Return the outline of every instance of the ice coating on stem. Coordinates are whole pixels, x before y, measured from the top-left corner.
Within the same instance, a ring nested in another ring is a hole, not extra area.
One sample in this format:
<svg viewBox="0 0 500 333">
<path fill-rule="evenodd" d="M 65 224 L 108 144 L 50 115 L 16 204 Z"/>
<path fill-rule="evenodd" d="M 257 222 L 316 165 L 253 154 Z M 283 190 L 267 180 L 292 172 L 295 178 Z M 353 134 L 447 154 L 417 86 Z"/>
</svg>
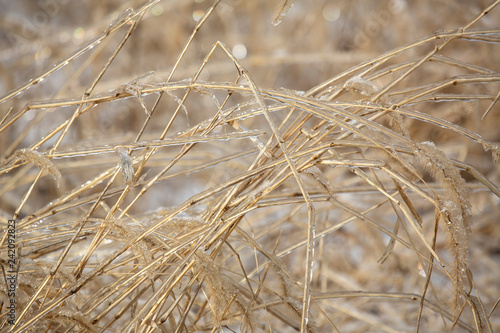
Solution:
<svg viewBox="0 0 500 333">
<path fill-rule="evenodd" d="M 127 149 L 119 146 L 115 148 L 115 150 L 118 154 L 120 158 L 120 163 L 123 179 L 126 185 L 133 185 L 134 183 L 134 174 L 133 163 Z"/>
</svg>

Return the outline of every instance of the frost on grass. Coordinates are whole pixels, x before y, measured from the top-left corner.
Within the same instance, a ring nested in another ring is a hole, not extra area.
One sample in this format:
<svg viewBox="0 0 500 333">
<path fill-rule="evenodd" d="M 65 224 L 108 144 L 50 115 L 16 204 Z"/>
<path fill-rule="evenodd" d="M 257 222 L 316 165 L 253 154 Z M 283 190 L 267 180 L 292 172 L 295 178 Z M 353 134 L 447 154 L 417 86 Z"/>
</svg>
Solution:
<svg viewBox="0 0 500 333">
<path fill-rule="evenodd" d="M 351 78 L 345 83 L 345 88 L 350 88 L 367 97 L 374 95 L 379 90 L 377 86 L 372 82 L 366 80 L 360 76 L 355 76 Z"/>
<path fill-rule="evenodd" d="M 145 104 L 144 100 L 142 96 L 141 91 L 144 87 L 143 85 L 139 83 L 141 80 L 149 77 L 155 74 L 155 72 L 154 71 L 150 71 L 127 83 L 123 86 L 121 87 L 123 92 L 125 92 L 129 93 L 138 99 L 146 115 L 150 116 L 150 113 Z"/>
<path fill-rule="evenodd" d="M 3 218 L 19 210 L 19 229 L 24 249 L 19 251 L 23 279 L 19 279 L 18 324 L 10 330 L 19 331 L 160 331 L 199 332 L 219 331 L 296 332 L 303 323 L 302 332 L 396 330 L 415 325 L 414 296 L 404 304 L 399 297 L 415 293 L 415 285 L 403 282 L 418 279 L 418 269 L 407 269 L 428 253 L 408 251 L 401 244 L 423 252 L 422 246 L 411 244 L 414 233 L 397 230 L 404 227 L 402 213 L 413 215 L 425 230 L 419 235 L 424 243 L 432 230 L 423 222 L 433 214 L 426 199 L 429 192 L 419 192 L 419 178 L 414 176 L 413 152 L 442 184 L 431 199 L 455 255 L 447 266 L 455 283 L 455 303 L 466 300 L 469 308 L 456 321 L 442 306 L 443 280 L 426 270 L 428 286 L 421 294 L 434 300 L 422 301 L 419 332 L 444 331 L 452 325 L 468 330 L 473 319 L 488 332 L 488 311 L 495 315 L 493 302 L 463 292 L 468 290 L 468 263 L 472 269 L 490 263 L 489 248 L 472 252 L 468 260 L 471 212 L 465 185 L 454 165 L 467 168 L 460 160 L 451 162 L 431 144 L 420 144 L 414 153 L 412 136 L 429 137 L 428 130 L 453 131 L 452 135 L 435 135 L 440 147 L 456 147 L 455 133 L 490 148 L 498 164 L 500 149 L 478 135 L 439 118 L 448 101 L 467 111 L 451 118 L 479 128 L 468 110 L 480 110 L 498 91 L 498 72 L 491 56 L 500 44 L 499 28 L 461 27 L 475 14 L 465 10 L 452 22 L 439 20 L 441 13 L 428 19 L 459 30 L 439 33 L 411 42 L 415 32 L 422 36 L 420 15 L 402 9 L 389 18 L 396 30 L 401 19 L 405 27 L 383 46 L 374 38 L 363 45 L 348 46 L 349 40 L 360 41 L 356 31 L 340 36 L 323 33 L 333 27 L 319 16 L 333 9 L 347 26 L 372 19 L 370 12 L 382 13 L 387 6 L 370 6 L 365 17 L 359 8 L 346 8 L 347 0 L 298 3 L 303 10 L 292 12 L 293 0 L 264 1 L 191 1 L 193 5 L 171 6 L 154 1 L 130 1 L 139 7 L 126 11 L 108 26 L 109 15 L 118 7 L 87 7 L 98 10 L 88 17 L 84 46 L 62 42 L 63 49 L 52 48 L 51 56 L 37 56 L 33 64 L 39 74 L 28 85 L 12 86 L 30 70 L 26 56 L 11 59 L 18 67 L 8 65 L 9 86 L 15 93 L 0 97 L 7 111 L 0 116 L 0 140 L 6 152 L 26 147 L 2 163 L 0 192 Z M 304 255 L 314 230 L 306 229 L 305 201 L 297 189 L 310 191 L 319 215 L 329 217 L 316 226 L 321 233 L 317 257 L 321 269 L 311 271 Z M 238 22 L 250 26 L 246 47 L 263 49 L 247 66 L 255 67 L 255 82 L 226 48 L 240 33 L 233 28 Z M 384 231 L 393 230 L 384 258 L 393 250 L 394 254 L 385 266 L 374 266 L 369 250 L 382 249 L 386 235 L 367 244 L 364 240 L 373 238 L 373 229 L 352 219 L 365 220 Z M 20 178 L 28 170 L 57 178 L 64 163 L 65 190 L 30 185 L 35 177 Z M 130 152 L 170 146 L 140 162 L 145 174 L 134 181 L 134 164 L 139 158 Z M 496 220 L 488 215 L 495 201 L 483 200 L 485 192 L 471 194 L 485 209 L 477 209 L 486 224 Z M 68 144 L 68 150 L 48 154 L 41 149 L 58 137 Z M 307 183 L 296 183 L 284 160 L 292 160 Z M 484 275 L 476 277 L 482 295 L 495 295 Z M 132 80 L 126 77 L 154 68 L 159 72 L 149 80 L 146 74 Z M 118 107 L 134 112 L 126 119 L 107 111 Z M 284 18 L 281 29 L 258 25 L 264 16 L 277 25 Z M 343 52 L 325 52 L 325 45 L 347 45 Z M 398 300 L 403 306 L 385 306 L 385 295 Z M 52 29 L 61 34 L 73 33 L 75 27 L 63 26 Z M 193 22 L 193 8 L 206 13 L 203 19 Z M 280 142 L 262 131 L 270 125 Z M 64 15 L 74 13 L 74 5 L 58 12 Z M 219 217 L 230 218 L 223 228 L 217 223 Z M 488 125 L 485 137 L 497 138 Z M 381 55 L 378 50 L 404 45 Z M 371 294 L 356 293 L 360 284 Z M 183 188 L 192 196 L 175 196 Z M 299 282 L 304 274 L 313 276 L 303 284 Z M 485 19 L 499 16 L 489 9 Z M 370 27 L 358 23 L 360 34 Z M 307 25 L 308 33 L 292 28 Z M 373 169 L 372 177 L 358 167 Z M 499 114 L 493 111 L 488 116 L 493 122 Z M 337 291 L 347 291 L 337 303 Z M 490 181 L 480 174 L 477 178 L 485 183 Z M 278 39 L 279 48 L 288 51 L 275 53 Z M 65 163 L 52 159 L 65 156 Z M 21 172 L 8 172 L 21 165 Z M 339 198 L 327 200 L 325 193 Z M 123 188 L 124 182 L 136 189 Z M 343 276 L 355 282 L 344 283 Z M 6 54 L 17 54 L 7 47 Z"/>
<path fill-rule="evenodd" d="M 120 159 L 120 163 L 123 179 L 125 184 L 129 185 L 133 185 L 134 183 L 134 172 L 132 160 L 129 154 L 127 149 L 123 147 L 116 147 L 115 150 L 119 155 Z"/>
<path fill-rule="evenodd" d="M 328 192 L 332 197 L 334 197 L 334 193 L 333 188 L 330 183 L 328 179 L 325 175 L 317 166 L 312 166 L 314 167 L 310 167 L 303 171 L 303 172 L 311 174 L 315 179 L 315 180 L 323 186 Z"/>
<path fill-rule="evenodd" d="M 188 127 L 190 127 L 189 122 L 189 114 L 187 109 L 183 101 L 172 92 L 170 90 L 166 90 L 166 93 L 181 107 L 184 112 L 188 123 Z"/>
<path fill-rule="evenodd" d="M 57 323 L 70 326 L 76 326 L 80 328 L 80 332 L 84 332 L 88 333 L 99 332 L 98 328 L 92 324 L 88 318 L 80 312 L 74 310 L 64 309 L 56 312 L 48 316 L 48 318 Z"/>
<path fill-rule="evenodd" d="M 436 148 L 432 142 L 424 142 L 417 145 L 419 155 L 422 159 L 422 161 L 425 166 L 447 191 L 437 199 L 441 214 L 441 218 L 445 223 L 449 232 L 450 244 L 454 258 L 453 269 L 452 273 L 454 285 L 454 295 L 452 304 L 455 310 L 458 310 L 462 291 L 467 290 L 468 284 L 467 278 L 469 242 L 472 222 L 471 205 L 468 196 L 468 192 L 465 181 L 460 175 L 459 171 L 446 156 L 443 152 Z"/>
<path fill-rule="evenodd" d="M 110 228 L 110 230 L 124 242 L 134 239 L 138 238 L 140 234 L 140 229 L 137 229 L 131 226 L 119 219 L 107 219 L 103 220 L 104 226 Z M 153 259 L 152 253 L 150 251 L 147 242 L 145 238 L 144 238 L 132 245 L 131 249 L 133 254 L 138 257 L 142 264 L 146 264 L 150 263 Z"/>
<path fill-rule="evenodd" d="M 31 163 L 37 166 L 42 169 L 45 169 L 56 181 L 58 186 L 61 178 L 61 174 L 58 168 L 45 156 L 39 152 L 34 150 L 25 149 L 21 149 L 14 153 L 14 158 L 20 160 L 24 163 Z"/>
<path fill-rule="evenodd" d="M 195 257 L 195 270 L 201 273 L 201 278 L 208 289 L 209 293 L 209 301 L 214 317 L 214 325 L 217 326 L 224 320 L 229 320 L 229 322 L 242 322 L 244 332 L 254 332 L 254 322 L 252 313 L 248 307 L 243 305 L 236 288 L 229 279 L 222 275 L 219 268 L 209 255 L 198 250 Z M 242 319 L 237 318 L 237 316 L 242 316 Z"/>
<path fill-rule="evenodd" d="M 302 314 L 303 307 L 301 302 L 296 297 L 292 296 L 292 293 L 295 285 L 295 281 L 286 273 L 283 267 L 285 267 L 280 258 L 274 256 L 273 259 L 274 261 L 271 266 L 277 274 L 281 289 L 280 294 L 282 298 L 286 313 L 297 322 L 300 322 Z M 307 333 L 314 333 L 319 332 L 315 321 L 310 317 L 307 323 Z"/>
<path fill-rule="evenodd" d="M 281 23 L 281 22 L 287 14 L 289 10 L 293 7 L 295 0 L 283 0 L 280 5 L 277 9 L 272 22 L 273 25 L 276 26 Z"/>
</svg>

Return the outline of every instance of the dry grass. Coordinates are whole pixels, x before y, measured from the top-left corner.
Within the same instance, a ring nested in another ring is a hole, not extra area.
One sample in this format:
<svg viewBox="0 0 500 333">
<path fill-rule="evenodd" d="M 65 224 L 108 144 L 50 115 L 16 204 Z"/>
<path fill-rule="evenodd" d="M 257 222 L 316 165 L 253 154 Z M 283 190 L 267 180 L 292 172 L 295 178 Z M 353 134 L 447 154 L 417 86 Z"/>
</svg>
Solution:
<svg viewBox="0 0 500 333">
<path fill-rule="evenodd" d="M 1 262 L 4 274 L 0 286 L 2 332 L 295 332 L 491 332 L 500 330 L 500 196 L 499 181 L 500 133 L 499 84 L 500 2 L 472 1 L 462 5 L 447 1 L 379 1 L 370 5 L 362 1 L 187 1 L 80 3 L 56 0 L 23 7 L 23 1 L 4 6 L 1 60 L 0 134 Z M 8 229 L 8 219 L 16 220 L 16 322 L 8 324 Z"/>
</svg>

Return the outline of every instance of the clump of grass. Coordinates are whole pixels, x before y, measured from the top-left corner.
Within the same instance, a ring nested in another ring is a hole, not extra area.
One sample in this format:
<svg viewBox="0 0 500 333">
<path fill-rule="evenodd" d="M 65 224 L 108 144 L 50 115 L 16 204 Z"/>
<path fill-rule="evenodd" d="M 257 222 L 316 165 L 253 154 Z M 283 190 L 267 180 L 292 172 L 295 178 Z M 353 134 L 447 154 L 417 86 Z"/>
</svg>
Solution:
<svg viewBox="0 0 500 333">
<path fill-rule="evenodd" d="M 23 163 L 31 163 L 37 166 L 42 169 L 44 169 L 57 181 L 59 181 L 61 177 L 61 174 L 57 167 L 46 157 L 37 151 L 30 150 L 24 149 L 20 149 L 13 154 L 14 162 L 20 161 Z"/>
<path fill-rule="evenodd" d="M 421 152 L 420 157 L 425 165 L 447 190 L 445 196 L 438 199 L 438 207 L 442 215 L 442 218 L 449 230 L 450 238 L 450 248 L 452 249 L 455 260 L 452 274 L 453 276 L 455 298 L 452 303 L 455 308 L 460 303 L 461 293 L 467 290 L 467 285 L 466 281 L 467 277 L 469 246 L 472 222 L 471 209 L 466 183 L 460 175 L 459 171 L 446 156 L 443 152 L 439 151 L 432 143 L 425 142 L 417 146 Z"/>
<path fill-rule="evenodd" d="M 500 28 L 492 26 L 490 17 L 498 17 L 498 0 L 470 14 L 450 30 L 441 30 L 421 39 L 404 33 L 397 47 L 378 55 L 380 45 L 345 46 L 347 56 L 365 58 L 358 64 L 330 64 L 342 61 L 340 55 L 313 54 L 327 39 L 320 38 L 322 22 L 313 19 L 319 9 L 329 19 L 334 16 L 329 3 L 316 4 L 307 10 L 300 1 L 235 3 L 216 0 L 210 4 L 153 1 L 124 10 L 113 20 L 95 21 L 88 41 L 45 67 L 24 84 L 16 82 L 2 98 L 0 183 L 2 231 L 15 219 L 17 288 L 15 298 L 8 296 L 8 232 L 4 231 L 1 242 L 4 283 L 0 284 L 2 329 L 11 331 L 162 332 L 239 331 L 249 332 L 438 331 L 494 332 L 500 325 L 497 314 L 500 295 L 498 252 L 498 186 L 498 94 L 500 77 L 495 56 L 500 40 Z M 317 39 L 307 41 L 310 54 L 303 59 L 299 45 L 280 59 L 272 51 L 304 30 L 291 28 L 287 24 L 307 23 Z M 271 45 L 264 56 L 242 56 L 233 45 L 241 42 L 232 34 L 218 35 L 221 30 L 233 31 L 241 22 L 257 30 L 247 41 L 248 50 Z M 365 30 L 389 14 L 390 2 L 381 2 L 366 19 Z M 14 299 L 16 306 L 15 323 L 9 323 L 7 305 Z M 267 35 L 265 25 L 279 32 L 280 40 Z M 166 43 L 167 59 L 153 50 Z M 338 10 L 344 13 L 350 2 L 339 1 Z M 179 28 L 181 24 L 191 26 L 183 39 Z M 162 26 L 174 11 L 173 25 Z M 57 180 L 57 184 L 42 177 L 47 173 Z M 354 23 L 342 18 L 346 29 Z"/>
</svg>

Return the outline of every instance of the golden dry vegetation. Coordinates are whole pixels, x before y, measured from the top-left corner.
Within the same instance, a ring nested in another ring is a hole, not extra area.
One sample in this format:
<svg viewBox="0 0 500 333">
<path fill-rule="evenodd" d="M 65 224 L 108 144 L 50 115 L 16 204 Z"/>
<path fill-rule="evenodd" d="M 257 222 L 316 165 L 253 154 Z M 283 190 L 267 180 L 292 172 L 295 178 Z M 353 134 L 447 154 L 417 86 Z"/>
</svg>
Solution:
<svg viewBox="0 0 500 333">
<path fill-rule="evenodd" d="M 0 247 L 0 331 L 7 332 L 500 332 L 500 130 L 500 26 L 500 1 L 322 0 L 263 0 L 127 1 L 25 0 L 0 3 Z"/>
</svg>

